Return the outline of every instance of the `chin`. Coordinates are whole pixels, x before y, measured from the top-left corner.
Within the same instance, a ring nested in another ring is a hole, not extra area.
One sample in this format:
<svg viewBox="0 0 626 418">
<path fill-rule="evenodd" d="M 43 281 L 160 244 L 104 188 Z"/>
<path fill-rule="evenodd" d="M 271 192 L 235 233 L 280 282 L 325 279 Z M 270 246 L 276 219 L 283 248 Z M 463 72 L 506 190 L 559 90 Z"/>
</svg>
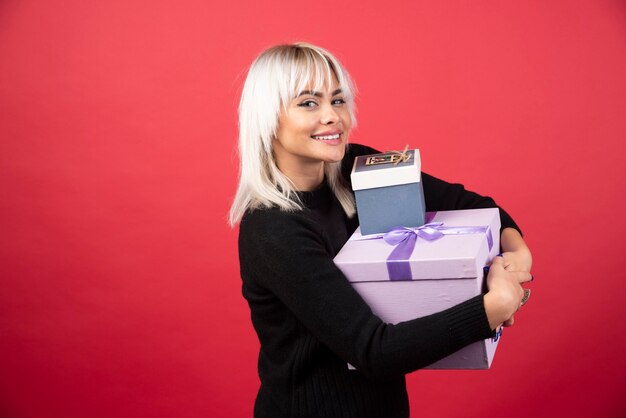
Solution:
<svg viewBox="0 0 626 418">
<path fill-rule="evenodd" d="M 325 162 L 328 163 L 340 163 L 343 159 L 343 155 L 339 156 L 341 157 L 331 158 L 325 159 Z"/>
<path fill-rule="evenodd" d="M 345 155 L 345 146 L 340 146 L 342 147 L 337 147 L 337 149 L 330 152 L 325 153 L 323 160 L 330 163 L 335 162 L 341 162 Z"/>
</svg>

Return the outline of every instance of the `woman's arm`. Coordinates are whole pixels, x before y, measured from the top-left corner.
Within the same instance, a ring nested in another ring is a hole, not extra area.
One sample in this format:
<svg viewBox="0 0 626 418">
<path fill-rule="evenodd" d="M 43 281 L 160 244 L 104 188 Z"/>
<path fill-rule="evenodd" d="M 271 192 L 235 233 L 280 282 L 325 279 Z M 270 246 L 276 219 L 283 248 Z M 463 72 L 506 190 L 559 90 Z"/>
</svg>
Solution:
<svg viewBox="0 0 626 418">
<path fill-rule="evenodd" d="M 423 182 L 427 211 L 469 209 L 494 207 L 499 209 L 501 222 L 501 237 L 500 242 L 505 268 L 511 271 L 520 271 L 529 272 L 532 265 L 532 257 L 529 249 L 522 237 L 520 229 L 512 218 L 506 211 L 499 207 L 491 197 L 481 195 L 467 190 L 461 184 L 449 183 L 424 173 L 423 174 Z"/>
<path fill-rule="evenodd" d="M 336 266 L 326 249 L 315 223 L 301 215 L 268 210 L 257 211 L 242 221 L 240 232 L 240 256 L 242 277 L 248 289 L 258 289 L 256 293 L 247 295 L 249 302 L 266 315 L 278 315 L 281 321 L 288 321 L 290 317 L 280 313 L 279 305 L 269 303 L 275 297 L 322 343 L 368 376 L 390 376 L 408 373 L 430 364 L 471 343 L 491 336 L 490 320 L 485 310 L 483 294 L 439 313 L 393 325 L 383 323 L 371 310 Z M 510 306 L 494 298 L 493 308 L 495 321 L 508 312 Z M 506 275 L 523 273 L 499 272 Z M 267 289 L 271 294 L 265 293 L 261 289 Z M 513 294 L 507 300 L 517 297 Z M 503 294 L 507 290 L 501 286 Z"/>
</svg>

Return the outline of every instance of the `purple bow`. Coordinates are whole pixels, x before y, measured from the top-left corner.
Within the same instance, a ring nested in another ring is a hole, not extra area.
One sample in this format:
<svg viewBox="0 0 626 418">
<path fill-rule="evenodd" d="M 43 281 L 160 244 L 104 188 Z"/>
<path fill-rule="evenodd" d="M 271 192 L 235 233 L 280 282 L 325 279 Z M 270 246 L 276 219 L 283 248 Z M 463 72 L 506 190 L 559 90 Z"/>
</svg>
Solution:
<svg viewBox="0 0 626 418">
<path fill-rule="evenodd" d="M 417 228 L 395 227 L 390 230 L 382 236 L 386 243 L 395 246 L 393 250 L 387 258 L 387 268 L 389 275 L 389 279 L 393 281 L 412 280 L 412 274 L 409 259 L 414 249 L 418 237 L 430 241 L 436 240 L 446 235 L 454 235 L 483 233 L 487 233 L 488 247 L 490 251 L 492 247 L 493 243 L 490 227 L 447 227 L 443 226 L 443 222 L 431 222 Z"/>
</svg>

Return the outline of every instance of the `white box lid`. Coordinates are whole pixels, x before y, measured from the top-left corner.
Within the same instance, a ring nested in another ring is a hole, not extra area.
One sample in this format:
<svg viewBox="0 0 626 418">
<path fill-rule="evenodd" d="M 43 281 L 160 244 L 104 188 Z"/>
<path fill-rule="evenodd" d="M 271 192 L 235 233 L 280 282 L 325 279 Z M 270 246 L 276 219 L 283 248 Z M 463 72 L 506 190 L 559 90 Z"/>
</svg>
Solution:
<svg viewBox="0 0 626 418">
<path fill-rule="evenodd" d="M 355 157 L 351 175 L 352 187 L 355 191 L 360 190 L 421 182 L 421 163 L 419 149 L 405 151 L 409 157 L 407 161 L 402 161 L 396 164 L 391 159 L 402 153 L 396 152 L 389 152 Z M 382 161 L 377 163 L 371 158 L 377 158 Z"/>
</svg>

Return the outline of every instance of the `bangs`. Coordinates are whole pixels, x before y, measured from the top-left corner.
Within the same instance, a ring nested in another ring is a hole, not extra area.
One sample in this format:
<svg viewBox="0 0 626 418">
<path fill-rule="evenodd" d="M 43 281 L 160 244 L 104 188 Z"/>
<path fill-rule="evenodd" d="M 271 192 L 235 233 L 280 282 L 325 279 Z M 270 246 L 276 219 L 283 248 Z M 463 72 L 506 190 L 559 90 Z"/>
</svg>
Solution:
<svg viewBox="0 0 626 418">
<path fill-rule="evenodd" d="M 337 82 L 337 88 L 341 89 L 347 100 L 352 103 L 353 95 L 353 89 L 349 82 L 349 78 L 345 75 L 339 63 L 334 62 L 333 58 L 326 55 L 319 51 L 307 48 L 301 48 L 295 47 L 290 50 L 285 63 L 288 70 L 285 75 L 288 75 L 280 87 L 280 93 L 282 105 L 285 106 L 305 91 L 310 90 L 321 92 L 328 91 L 333 88 L 334 78 Z"/>
<path fill-rule="evenodd" d="M 312 54 L 305 54 L 300 60 L 296 61 L 291 69 L 290 79 L 290 90 L 291 98 L 298 97 L 304 90 L 311 90 L 320 92 L 332 89 L 333 78 L 339 79 L 331 63 L 311 50 Z"/>
</svg>

